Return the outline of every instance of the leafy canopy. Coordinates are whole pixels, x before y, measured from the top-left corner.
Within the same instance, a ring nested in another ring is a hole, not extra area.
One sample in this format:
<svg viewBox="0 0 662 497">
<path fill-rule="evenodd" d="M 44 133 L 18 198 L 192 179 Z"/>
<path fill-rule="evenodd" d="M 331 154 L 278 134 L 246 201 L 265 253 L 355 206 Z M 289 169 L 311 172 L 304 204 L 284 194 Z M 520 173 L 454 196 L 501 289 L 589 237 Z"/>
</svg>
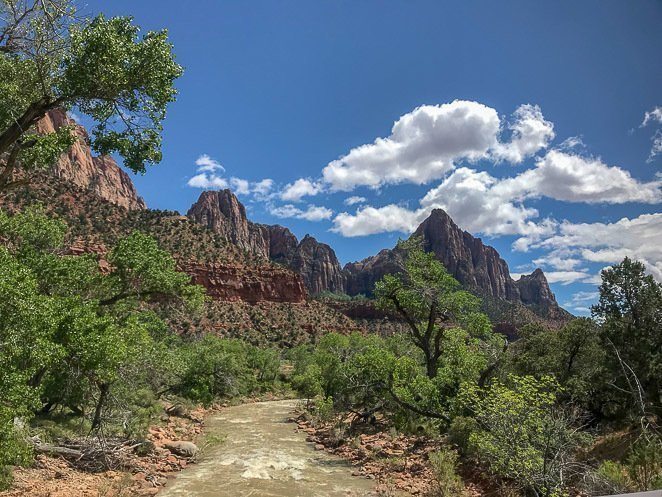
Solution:
<svg viewBox="0 0 662 497">
<path fill-rule="evenodd" d="M 433 253 L 426 253 L 422 247 L 422 241 L 416 237 L 406 241 L 400 241 L 396 249 L 402 258 L 402 272 L 392 275 L 386 275 L 376 284 L 375 293 L 380 307 L 396 314 L 403 318 L 408 326 L 409 336 L 415 346 L 421 349 L 425 357 L 427 374 L 431 378 L 436 377 L 443 350 L 443 338 L 447 330 L 454 327 L 463 327 L 475 336 L 490 335 L 490 324 L 488 318 L 479 311 L 480 300 L 469 292 L 461 290 L 459 282 L 451 275 Z"/>
<path fill-rule="evenodd" d="M 123 156 L 125 166 L 137 173 L 143 173 L 148 165 L 160 162 L 162 122 L 165 118 L 167 105 L 175 100 L 177 92 L 173 83 L 182 73 L 182 67 L 175 62 L 166 30 L 142 33 L 130 17 L 107 18 L 102 15 L 89 19 L 78 17 L 72 0 L 1 0 L 0 5 L 0 163 L 5 166 L 0 172 L 0 189 L 8 189 L 15 185 L 12 175 L 13 169 L 21 167 L 25 170 L 48 166 L 76 140 L 71 127 L 63 127 L 54 133 L 43 135 L 36 134 L 35 124 L 51 110 L 57 107 L 76 110 L 87 115 L 96 123 L 91 132 L 91 141 L 94 149 L 103 154 L 116 152 Z"/>
</svg>

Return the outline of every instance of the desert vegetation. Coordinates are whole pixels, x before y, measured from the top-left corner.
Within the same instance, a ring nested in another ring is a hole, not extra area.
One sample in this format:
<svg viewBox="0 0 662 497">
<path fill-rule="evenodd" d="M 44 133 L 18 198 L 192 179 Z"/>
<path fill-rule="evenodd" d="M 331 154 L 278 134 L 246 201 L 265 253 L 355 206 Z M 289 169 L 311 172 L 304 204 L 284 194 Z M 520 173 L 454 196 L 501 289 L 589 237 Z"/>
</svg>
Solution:
<svg viewBox="0 0 662 497">
<path fill-rule="evenodd" d="M 62 439 L 77 437 L 143 439 L 147 429 L 164 412 L 160 401 L 164 396 L 206 405 L 217 399 L 237 397 L 276 388 L 279 382 L 280 360 L 278 350 L 257 348 L 244 341 L 209 336 L 188 340 L 174 333 L 161 316 L 184 311 L 194 315 L 204 304 L 204 289 L 190 284 L 190 277 L 176 270 L 174 259 L 149 236 L 137 231 L 119 239 L 107 254 L 107 270 L 101 270 L 97 255 L 62 255 L 65 224 L 46 216 L 40 208 L 34 208 L 12 216 L 0 212 L 0 265 L 2 292 L 0 335 L 2 342 L 3 371 L 0 380 L 1 417 L 0 447 L 3 487 L 10 483 L 10 466 L 28 464 L 34 451 L 39 450 L 43 442 L 60 443 Z"/>
<path fill-rule="evenodd" d="M 461 286 L 433 253 L 426 253 L 416 237 L 400 243 L 392 257 L 400 257 L 402 272 L 381 277 L 370 297 L 324 292 L 308 300 L 302 283 L 298 301 L 245 302 L 234 299 L 212 301 L 183 269 L 188 264 L 224 265 L 238 270 L 276 268 L 275 263 L 244 249 L 177 212 L 140 208 L 131 211 L 55 177 L 51 167 L 80 140 L 100 154 L 118 154 L 128 169 L 139 174 L 161 160 L 161 132 L 168 105 L 176 99 L 175 81 L 183 74 L 165 30 L 142 32 L 130 17 L 80 17 L 71 0 L 0 0 L 0 491 L 11 486 L 14 468 L 33 465 L 39 453 L 56 454 L 87 471 L 122 468 L 117 449 L 150 454 L 149 433 L 171 413 L 262 394 L 297 395 L 303 402 L 300 423 L 322 447 L 359 460 L 375 474 L 400 474 L 399 488 L 415 488 L 404 480 L 425 480 L 417 490 L 444 497 L 469 494 L 551 497 L 605 494 L 662 488 L 662 285 L 646 274 L 643 263 L 629 258 L 602 271 L 599 298 L 589 317 L 566 320 L 565 310 L 552 329 L 525 304 L 514 306 L 502 299 L 482 300 Z M 89 136 L 71 122 L 47 133 L 38 124 L 55 109 L 80 111 L 94 124 Z M 487 310 L 514 325 L 507 336 L 487 317 Z M 301 283 L 300 275 L 278 266 L 291 281 Z"/>
<path fill-rule="evenodd" d="M 577 318 L 560 329 L 550 329 L 536 323 L 521 330 L 521 337 L 512 343 L 492 331 L 489 321 L 478 312 L 478 299 L 462 291 L 438 261 L 409 241 L 401 246 L 407 254 L 404 273 L 386 277 L 376 286 L 379 305 L 401 315 L 408 325 L 405 332 L 386 338 L 378 336 L 327 334 L 316 345 L 304 345 L 288 352 L 295 365 L 292 384 L 304 397 L 312 399 L 309 410 L 318 424 L 335 434 L 324 441 L 332 445 L 350 444 L 360 432 L 391 431 L 437 439 L 442 447 L 427 458 L 439 480 L 435 486 L 439 495 L 460 495 L 465 491 L 457 471 L 475 480 L 476 470 L 487 476 L 481 484 L 497 491 L 540 496 L 564 495 L 575 490 L 597 495 L 662 487 L 662 440 L 660 436 L 660 326 L 661 286 L 644 273 L 643 264 L 627 259 L 602 273 L 599 302 L 593 309 L 593 319 Z M 622 441 L 613 451 L 614 439 Z"/>
</svg>

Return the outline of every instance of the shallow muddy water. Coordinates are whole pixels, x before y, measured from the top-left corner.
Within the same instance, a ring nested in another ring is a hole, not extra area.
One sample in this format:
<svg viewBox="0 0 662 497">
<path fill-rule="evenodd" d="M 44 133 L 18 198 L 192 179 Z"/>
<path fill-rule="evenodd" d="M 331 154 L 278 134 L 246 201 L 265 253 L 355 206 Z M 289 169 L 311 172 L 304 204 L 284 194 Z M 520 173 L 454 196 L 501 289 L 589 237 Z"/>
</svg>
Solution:
<svg viewBox="0 0 662 497">
<path fill-rule="evenodd" d="M 305 441 L 306 434 L 295 432 L 296 425 L 287 421 L 298 401 L 286 400 L 242 405 L 228 408 L 207 421 L 207 432 L 226 436 L 224 442 L 206 452 L 200 463 L 189 467 L 172 480 L 160 494 L 164 497 L 196 496 L 205 497 L 354 497 L 371 495 L 373 481 L 351 475 L 352 469 L 347 463 L 323 451 L 316 451 L 311 443 Z"/>
</svg>

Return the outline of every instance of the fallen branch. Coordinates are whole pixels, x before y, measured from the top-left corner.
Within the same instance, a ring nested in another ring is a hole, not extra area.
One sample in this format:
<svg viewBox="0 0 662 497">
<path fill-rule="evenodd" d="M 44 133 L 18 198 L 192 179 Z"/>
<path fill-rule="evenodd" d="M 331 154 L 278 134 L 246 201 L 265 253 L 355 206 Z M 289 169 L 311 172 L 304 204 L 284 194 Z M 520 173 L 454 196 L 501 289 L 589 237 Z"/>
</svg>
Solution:
<svg viewBox="0 0 662 497">
<path fill-rule="evenodd" d="M 65 457 L 66 458 L 80 458 L 84 455 L 81 451 L 65 447 L 51 445 L 51 444 L 42 443 L 38 443 L 33 446 L 34 450 L 38 453 Z"/>
</svg>

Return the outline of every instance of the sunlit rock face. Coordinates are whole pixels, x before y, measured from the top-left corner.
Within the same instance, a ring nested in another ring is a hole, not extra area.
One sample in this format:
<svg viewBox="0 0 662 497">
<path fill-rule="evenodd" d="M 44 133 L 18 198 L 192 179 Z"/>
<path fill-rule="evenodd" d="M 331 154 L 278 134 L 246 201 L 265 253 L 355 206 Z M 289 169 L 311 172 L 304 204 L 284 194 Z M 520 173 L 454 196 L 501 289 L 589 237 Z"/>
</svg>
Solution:
<svg viewBox="0 0 662 497">
<path fill-rule="evenodd" d="M 309 293 L 315 295 L 325 291 L 340 292 L 345 291 L 345 278 L 340 265 L 332 248 L 307 234 L 300 242 L 289 229 L 278 225 L 268 225 L 253 223 L 247 219 L 245 208 L 232 192 L 227 190 L 203 192 L 196 203 L 190 208 L 187 214 L 189 218 L 221 235 L 224 239 L 255 255 L 260 256 L 286 266 L 300 275 Z"/>
<path fill-rule="evenodd" d="M 460 229 L 446 212 L 436 208 L 427 219 L 423 221 L 412 236 L 421 238 L 425 251 L 434 253 L 449 271 L 465 288 L 490 301 L 492 307 L 499 302 L 525 307 L 541 318 L 563 321 L 571 316 L 559 307 L 544 274 L 540 269 L 536 269 L 531 275 L 523 276 L 516 281 L 511 277 L 507 263 L 502 259 L 496 249 L 483 243 L 480 239 Z M 376 255 L 357 262 L 347 264 L 344 269 L 346 277 L 346 292 L 351 295 L 372 295 L 375 283 L 386 274 L 392 274 L 401 270 L 401 262 L 396 249 L 383 250 Z"/>
<path fill-rule="evenodd" d="M 52 166 L 52 173 L 59 178 L 81 188 L 91 190 L 100 197 L 122 207 L 131 210 L 146 209 L 145 202 L 138 194 L 128 174 L 119 167 L 112 157 L 106 156 L 93 156 L 89 144 L 89 137 L 87 131 L 68 117 L 65 111 L 61 109 L 53 109 L 37 125 L 37 131 L 44 134 L 52 133 L 63 126 L 73 126 L 78 139 L 66 154 L 62 155 L 58 161 Z"/>
</svg>

